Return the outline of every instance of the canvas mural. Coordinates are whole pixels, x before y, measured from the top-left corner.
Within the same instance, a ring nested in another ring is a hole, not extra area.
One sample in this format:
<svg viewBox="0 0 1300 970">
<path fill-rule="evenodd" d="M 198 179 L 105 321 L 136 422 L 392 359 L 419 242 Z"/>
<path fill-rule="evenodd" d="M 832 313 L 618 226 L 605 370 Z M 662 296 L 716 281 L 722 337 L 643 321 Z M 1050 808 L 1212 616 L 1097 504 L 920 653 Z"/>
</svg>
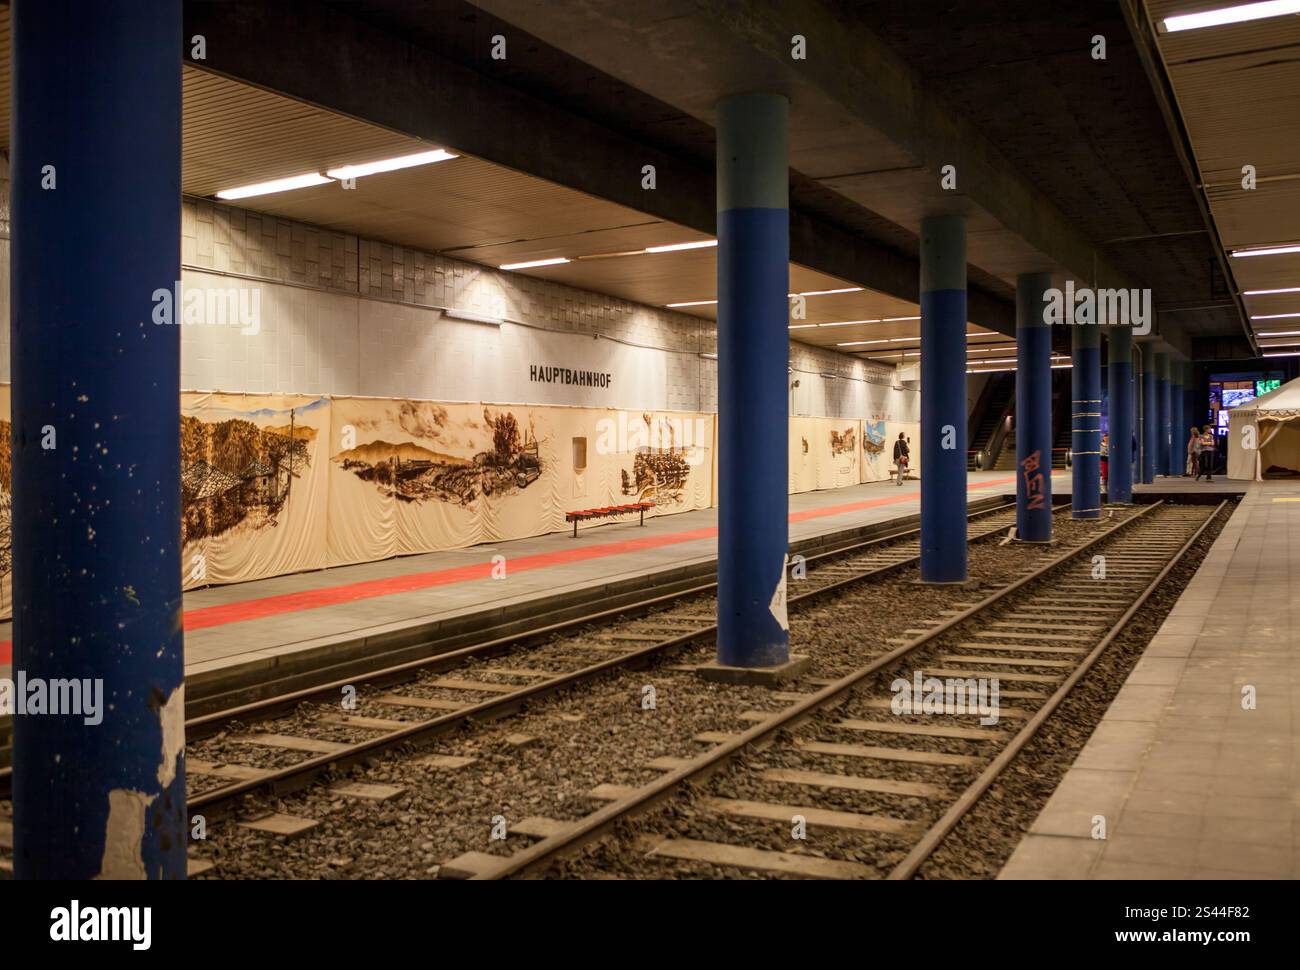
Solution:
<svg viewBox="0 0 1300 970">
<path fill-rule="evenodd" d="M 291 395 L 239 395 L 182 393 L 181 398 L 182 565 L 185 588 L 263 578 L 322 566 L 325 552 L 325 499 L 324 450 L 330 424 L 329 398 Z"/>
</svg>

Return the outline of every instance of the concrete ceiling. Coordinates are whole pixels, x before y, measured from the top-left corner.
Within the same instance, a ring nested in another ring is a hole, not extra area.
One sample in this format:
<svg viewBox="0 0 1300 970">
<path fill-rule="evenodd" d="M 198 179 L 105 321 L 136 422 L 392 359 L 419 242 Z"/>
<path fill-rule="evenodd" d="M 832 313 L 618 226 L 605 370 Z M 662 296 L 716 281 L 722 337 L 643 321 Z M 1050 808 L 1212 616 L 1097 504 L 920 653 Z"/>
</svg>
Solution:
<svg viewBox="0 0 1300 970">
<path fill-rule="evenodd" d="M 1143 0 L 1143 9 L 1193 154 L 1198 184 L 1213 219 L 1222 252 L 1300 243 L 1300 16 L 1284 16 L 1243 23 L 1168 33 L 1156 28 L 1165 17 L 1221 7 L 1223 0 Z M 1300 352 L 1300 257 L 1299 253 L 1225 258 L 1233 286 L 1244 300 L 1256 341 L 1264 354 Z M 1258 184 L 1252 190 L 1242 184 L 1245 165 L 1254 165 Z M 1251 291 L 1289 289 L 1296 292 L 1260 294 Z M 1290 336 L 1268 337 L 1279 332 Z"/>
</svg>

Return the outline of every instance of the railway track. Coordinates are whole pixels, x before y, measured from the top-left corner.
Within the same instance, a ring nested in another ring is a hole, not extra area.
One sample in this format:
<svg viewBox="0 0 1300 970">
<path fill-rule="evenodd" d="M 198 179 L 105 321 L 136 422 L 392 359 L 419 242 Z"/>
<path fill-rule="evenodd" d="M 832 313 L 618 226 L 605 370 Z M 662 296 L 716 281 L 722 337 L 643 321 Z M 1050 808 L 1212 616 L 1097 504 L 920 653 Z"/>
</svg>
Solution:
<svg viewBox="0 0 1300 970">
<path fill-rule="evenodd" d="M 269 720 L 306 702 L 337 695 L 346 687 L 403 683 L 425 672 L 452 669 L 472 659 L 500 655 L 596 624 L 625 621 L 642 613 L 663 610 L 679 602 L 698 599 L 701 611 L 711 608 L 711 600 L 704 599 L 717 585 L 711 582 L 696 582 L 683 586 L 670 583 L 668 592 L 652 593 L 630 603 L 623 592 L 597 602 L 579 616 L 548 620 L 523 628 L 507 623 L 505 634 L 497 627 L 486 628 L 484 636 L 459 635 L 448 640 L 451 645 L 430 642 L 417 658 L 396 663 L 379 661 L 371 670 L 349 670 L 346 676 L 309 686 L 289 689 L 187 718 L 186 741 L 202 739 L 220 731 L 227 723 Z M 803 557 L 811 572 L 904 543 L 910 544 L 910 561 L 915 559 L 918 528 L 894 529 L 866 539 L 854 538 L 846 543 L 830 538 L 829 547 Z M 973 523 L 990 523 L 987 531 L 971 538 L 974 542 L 1013 525 L 1012 505 L 1003 504 L 972 511 L 967 519 Z M 0 718 L 0 800 L 12 797 L 10 718 Z M 493 708 L 508 714 L 507 698 L 499 698 Z M 831 569 L 818 578 L 831 590 Z M 841 569 L 844 580 L 852 570 Z M 468 716 L 482 716 L 477 709 Z M 520 700 L 527 699 L 521 687 Z"/>
<path fill-rule="evenodd" d="M 324 774 L 348 768 L 394 748 L 434 738 L 474 722 L 503 717 L 542 697 L 590 681 L 614 669 L 634 667 L 707 640 L 715 634 L 713 583 L 654 599 L 635 607 L 610 610 L 534 632 L 524 641 L 514 638 L 490 642 L 187 721 L 187 746 L 233 724 L 266 720 L 308 701 L 328 701 L 335 709 L 316 720 L 326 732 L 280 734 L 264 731 L 241 731 L 234 740 L 251 746 L 305 753 L 307 757 L 273 769 L 223 760 L 219 765 L 187 753 L 187 773 L 225 782 L 190 795 L 188 810 L 211 817 L 225 814 L 246 795 L 259 792 L 281 795 L 308 787 Z M 806 558 L 806 591 L 790 602 L 809 603 L 857 583 L 882 577 L 913 565 L 919 560 L 919 530 L 910 529 Z M 979 528 L 969 541 L 980 542 L 1003 536 L 1014 523 L 1014 505 L 1004 505 L 970 515 Z M 357 711 L 338 710 L 340 692 L 378 684 L 387 689 L 357 697 Z M 487 661 L 517 652 L 529 662 L 528 667 L 479 666 Z M 360 735 L 346 741 L 330 735 L 332 728 Z"/>
<path fill-rule="evenodd" d="M 834 682 L 806 678 L 772 697 L 789 705 L 777 712 L 750 712 L 752 727 L 737 733 L 710 732 L 695 739 L 710 748 L 695 758 L 661 758 L 646 766 L 662 774 L 644 786 L 599 785 L 589 795 L 605 805 L 574 821 L 531 817 L 512 831 L 539 840 L 510 856 L 471 851 L 444 865 L 440 876 L 487 879 L 541 875 L 631 818 L 667 802 L 730 764 L 735 770 L 724 780 L 752 797 L 704 796 L 689 803 L 696 827 L 727 832 L 727 822 L 766 827 L 759 845 L 681 836 L 679 823 L 637 838 L 637 853 L 649 866 L 659 859 L 791 877 L 910 879 L 1007 766 L 1028 743 L 1224 507 L 1155 505 L 1142 509 L 999 590 L 906 631 L 912 636 Z M 894 712 L 891 676 L 914 682 L 999 681 L 996 726 L 967 708 L 931 713 Z M 867 839 L 884 863 L 803 853 L 788 836 L 800 822 L 813 830 Z M 853 766 L 847 770 L 813 771 L 791 766 L 810 756 Z M 844 796 L 868 800 L 872 811 L 846 811 Z M 773 850 L 776 840 L 795 851 Z M 640 824 L 656 829 L 654 816 Z"/>
</svg>

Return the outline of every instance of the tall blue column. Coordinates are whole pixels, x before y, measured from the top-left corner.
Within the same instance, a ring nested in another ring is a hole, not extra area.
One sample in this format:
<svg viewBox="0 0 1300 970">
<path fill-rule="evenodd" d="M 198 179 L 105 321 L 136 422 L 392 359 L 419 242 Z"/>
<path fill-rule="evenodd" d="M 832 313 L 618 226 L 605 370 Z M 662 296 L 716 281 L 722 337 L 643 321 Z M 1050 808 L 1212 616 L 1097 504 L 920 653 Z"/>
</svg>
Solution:
<svg viewBox="0 0 1300 970">
<path fill-rule="evenodd" d="M 1126 326 L 1113 326 L 1108 329 L 1109 343 L 1108 350 L 1109 448 L 1108 471 L 1108 500 L 1113 503 L 1128 503 L 1132 501 L 1132 460 L 1133 410 L 1131 394 L 1132 378 L 1131 349 L 1131 331 Z"/>
<path fill-rule="evenodd" d="M 154 324 L 155 292 L 173 291 L 180 272 L 181 0 L 17 0 L 13 5 L 12 235 L 13 509 L 14 676 L 29 685 L 63 679 L 80 685 L 81 713 L 30 713 L 15 717 L 13 779 L 16 877 L 55 879 L 185 877 L 187 834 L 183 756 L 184 709 L 181 610 L 179 436 L 179 326 Z"/>
<path fill-rule="evenodd" d="M 1141 374 L 1142 413 L 1141 418 L 1141 482 L 1149 485 L 1154 482 L 1157 465 L 1158 422 L 1157 411 L 1157 387 L 1154 357 L 1152 345 L 1148 344 L 1142 347 Z"/>
<path fill-rule="evenodd" d="M 1171 420 L 1171 404 L 1169 370 L 1170 360 L 1167 352 L 1157 352 L 1155 356 L 1158 429 L 1157 434 L 1156 467 L 1157 474 L 1167 476 L 1169 472 L 1170 456 Z"/>
<path fill-rule="evenodd" d="M 745 93 L 719 101 L 717 119 L 717 164 L 719 443 L 718 663 L 744 667 L 771 667 L 789 660 L 784 563 L 788 544 L 788 390 L 789 238 L 787 125 L 788 103 L 783 96 Z"/>
<path fill-rule="evenodd" d="M 1188 425 L 1184 422 L 1183 407 L 1184 402 L 1183 385 L 1183 366 L 1181 362 L 1171 359 L 1169 387 L 1170 399 L 1170 425 L 1171 429 L 1168 474 L 1172 476 L 1181 476 L 1185 468 L 1186 458 L 1186 442 L 1188 438 Z"/>
<path fill-rule="evenodd" d="M 1017 277 L 1016 308 L 1017 370 L 1016 377 L 1017 534 L 1021 541 L 1048 542 L 1052 537 L 1052 501 L 1051 480 L 1052 446 L 1051 327 L 1044 319 L 1045 295 L 1052 285 L 1050 274 L 1043 273 L 1022 273 Z"/>
<path fill-rule="evenodd" d="M 1092 324 L 1076 324 L 1071 327 L 1072 351 L 1072 517 L 1079 519 L 1099 518 L 1100 514 L 1100 456 L 1101 416 L 1100 355 L 1100 327 Z"/>
<path fill-rule="evenodd" d="M 955 583 L 967 580 L 967 500 L 965 443 L 967 439 L 966 386 L 966 218 L 945 215 L 923 218 L 921 229 L 921 513 L 921 581 L 933 583 Z"/>
</svg>

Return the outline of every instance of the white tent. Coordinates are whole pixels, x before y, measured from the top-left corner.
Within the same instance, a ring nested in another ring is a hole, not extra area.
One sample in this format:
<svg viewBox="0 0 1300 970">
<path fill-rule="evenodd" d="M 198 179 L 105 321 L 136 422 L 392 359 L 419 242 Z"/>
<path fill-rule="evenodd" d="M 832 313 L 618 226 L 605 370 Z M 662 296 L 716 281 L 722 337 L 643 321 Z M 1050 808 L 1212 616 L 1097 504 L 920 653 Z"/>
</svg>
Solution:
<svg viewBox="0 0 1300 970">
<path fill-rule="evenodd" d="M 1232 409 L 1229 414 L 1228 459 L 1227 478 L 1242 480 L 1262 480 L 1264 472 L 1274 466 L 1300 473 L 1300 379 L 1296 379 L 1252 401 Z"/>
</svg>

